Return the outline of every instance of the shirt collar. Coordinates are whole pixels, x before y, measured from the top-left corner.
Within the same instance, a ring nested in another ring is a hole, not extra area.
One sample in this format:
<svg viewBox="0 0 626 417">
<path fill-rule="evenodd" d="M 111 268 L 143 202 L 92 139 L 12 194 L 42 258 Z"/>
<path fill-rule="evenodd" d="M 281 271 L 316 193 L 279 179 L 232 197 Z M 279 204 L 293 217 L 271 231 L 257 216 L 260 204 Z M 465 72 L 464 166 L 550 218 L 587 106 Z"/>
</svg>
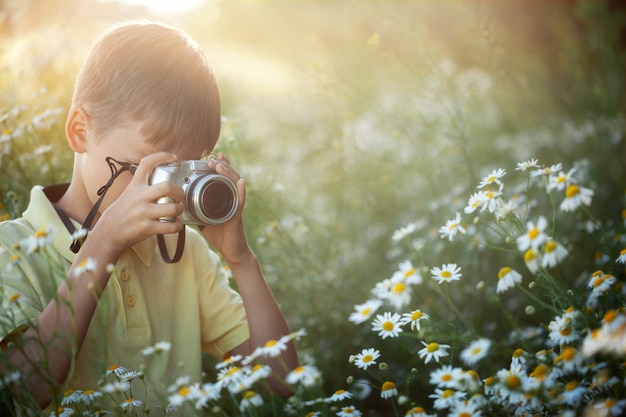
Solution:
<svg viewBox="0 0 626 417">
<path fill-rule="evenodd" d="M 41 186 L 35 186 L 31 191 L 30 202 L 23 216 L 37 230 L 50 226 L 54 228 L 55 232 L 53 236 L 52 243 L 56 250 L 66 259 L 70 262 L 73 262 L 76 256 L 70 249 L 72 241 L 70 233 L 67 229 L 57 213 L 53 205 L 63 194 L 66 191 L 69 184 L 58 184 L 44 188 Z M 135 253 L 142 263 L 149 266 L 154 258 L 157 247 L 156 242 L 156 237 L 151 237 L 134 245 L 130 250 Z M 71 219 L 77 230 L 81 228 L 81 224 Z"/>
</svg>

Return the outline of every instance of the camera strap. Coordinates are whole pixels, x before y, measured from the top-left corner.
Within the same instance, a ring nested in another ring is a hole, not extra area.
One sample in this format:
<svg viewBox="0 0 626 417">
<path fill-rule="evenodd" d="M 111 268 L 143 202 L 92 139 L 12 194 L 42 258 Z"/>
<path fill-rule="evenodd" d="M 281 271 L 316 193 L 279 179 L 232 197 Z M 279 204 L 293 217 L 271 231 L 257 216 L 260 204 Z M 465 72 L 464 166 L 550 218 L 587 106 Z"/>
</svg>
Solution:
<svg viewBox="0 0 626 417">
<path fill-rule="evenodd" d="M 100 188 L 97 192 L 99 198 L 94 205 L 88 214 L 84 222 L 82 227 L 86 232 L 85 236 L 75 237 L 70 246 L 70 250 L 75 253 L 79 251 L 82 244 L 87 237 L 92 224 L 100 206 L 107 192 L 114 182 L 116 178 L 124 172 L 129 171 L 132 175 L 135 173 L 137 166 L 128 162 L 122 162 L 110 157 L 106 157 L 106 161 L 111 171 L 111 176 L 107 183 Z M 176 250 L 173 259 L 169 256 L 163 235 L 157 235 L 158 244 L 163 260 L 167 263 L 175 263 L 179 261 L 183 253 L 185 240 L 185 227 L 179 232 Z M 63 215 L 60 216 L 71 234 L 75 234 L 75 229 L 65 214 Z M 68 222 L 72 227 L 68 227 Z"/>
</svg>

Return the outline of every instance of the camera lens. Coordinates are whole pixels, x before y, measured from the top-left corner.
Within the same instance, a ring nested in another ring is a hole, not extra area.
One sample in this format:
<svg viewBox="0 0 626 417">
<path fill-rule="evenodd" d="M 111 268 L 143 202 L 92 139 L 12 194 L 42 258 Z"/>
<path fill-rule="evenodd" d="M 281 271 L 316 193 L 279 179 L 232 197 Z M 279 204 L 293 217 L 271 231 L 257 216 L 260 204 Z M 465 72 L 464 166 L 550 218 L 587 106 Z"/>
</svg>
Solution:
<svg viewBox="0 0 626 417">
<path fill-rule="evenodd" d="M 238 194 L 234 183 L 224 176 L 217 174 L 207 174 L 209 175 L 199 177 L 190 187 L 188 194 L 189 202 L 188 206 L 190 214 L 197 219 L 199 224 L 221 224 L 232 218 L 236 211 L 238 206 Z"/>
<path fill-rule="evenodd" d="M 213 219 L 220 219 L 226 217 L 232 209 L 234 202 L 234 196 L 231 188 L 225 183 L 221 181 L 212 181 L 207 183 L 203 189 L 200 197 L 202 213 L 207 217 Z"/>
</svg>

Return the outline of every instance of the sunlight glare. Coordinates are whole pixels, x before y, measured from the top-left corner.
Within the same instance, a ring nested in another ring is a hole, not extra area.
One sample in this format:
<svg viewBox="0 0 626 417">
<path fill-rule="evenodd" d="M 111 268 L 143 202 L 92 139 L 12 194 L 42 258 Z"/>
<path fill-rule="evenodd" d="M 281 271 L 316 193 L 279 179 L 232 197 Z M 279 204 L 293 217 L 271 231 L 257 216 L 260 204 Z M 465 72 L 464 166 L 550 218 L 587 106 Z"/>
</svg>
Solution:
<svg viewBox="0 0 626 417">
<path fill-rule="evenodd" d="M 116 1 L 119 3 L 135 6 L 144 6 L 151 12 L 157 14 L 180 14 L 189 12 L 207 1 L 205 0 L 105 0 L 108 1 Z"/>
</svg>

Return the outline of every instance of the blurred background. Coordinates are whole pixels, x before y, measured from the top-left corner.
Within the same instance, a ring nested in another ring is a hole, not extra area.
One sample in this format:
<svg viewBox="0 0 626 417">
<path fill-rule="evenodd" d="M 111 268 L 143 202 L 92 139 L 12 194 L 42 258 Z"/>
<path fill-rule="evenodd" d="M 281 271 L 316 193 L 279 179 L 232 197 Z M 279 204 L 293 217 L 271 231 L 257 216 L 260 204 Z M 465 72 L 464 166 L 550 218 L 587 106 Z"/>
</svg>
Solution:
<svg viewBox="0 0 626 417">
<path fill-rule="evenodd" d="M 309 333 L 300 351 L 323 370 L 325 383 L 331 391 L 344 385 L 347 376 L 357 373 L 346 357 L 380 341 L 374 333 L 347 320 L 355 305 L 366 300 L 375 283 L 390 276 L 407 254 L 391 242 L 393 231 L 413 221 L 419 226 L 409 250 L 428 244 L 422 267 L 474 259 L 466 241 L 443 248 L 436 230 L 464 207 L 480 178 L 500 166 L 512 174 L 516 163 L 535 157 L 546 166 L 561 162 L 566 170 L 577 164 L 586 175 L 586 186 L 595 189 L 593 210 L 595 217 L 618 223 L 625 203 L 626 4 L 618 0 L 499 1 L 353 0 L 198 0 L 192 1 L 0 0 L 0 111 L 3 131 L 0 140 L 0 193 L 4 218 L 17 217 L 26 206 L 31 185 L 69 181 L 73 156 L 65 144 L 63 126 L 75 76 L 95 37 L 107 26 L 124 18 L 147 17 L 178 25 L 190 33 L 201 45 L 218 78 L 223 98 L 223 130 L 218 149 L 225 151 L 249 182 L 250 196 L 245 215 L 250 238 L 265 268 L 267 277 L 294 330 L 303 327 Z M 500 328 L 486 319 L 497 316 L 487 305 L 474 305 L 475 283 L 494 271 L 494 256 L 480 255 L 481 263 L 466 268 L 469 284 L 458 296 L 459 307 L 473 307 L 473 323 L 494 334 Z M 579 251 L 570 268 L 575 277 L 597 259 L 598 247 L 581 233 L 572 235 L 569 244 Z M 413 359 L 403 349 L 399 354 L 409 366 Z"/>
</svg>

